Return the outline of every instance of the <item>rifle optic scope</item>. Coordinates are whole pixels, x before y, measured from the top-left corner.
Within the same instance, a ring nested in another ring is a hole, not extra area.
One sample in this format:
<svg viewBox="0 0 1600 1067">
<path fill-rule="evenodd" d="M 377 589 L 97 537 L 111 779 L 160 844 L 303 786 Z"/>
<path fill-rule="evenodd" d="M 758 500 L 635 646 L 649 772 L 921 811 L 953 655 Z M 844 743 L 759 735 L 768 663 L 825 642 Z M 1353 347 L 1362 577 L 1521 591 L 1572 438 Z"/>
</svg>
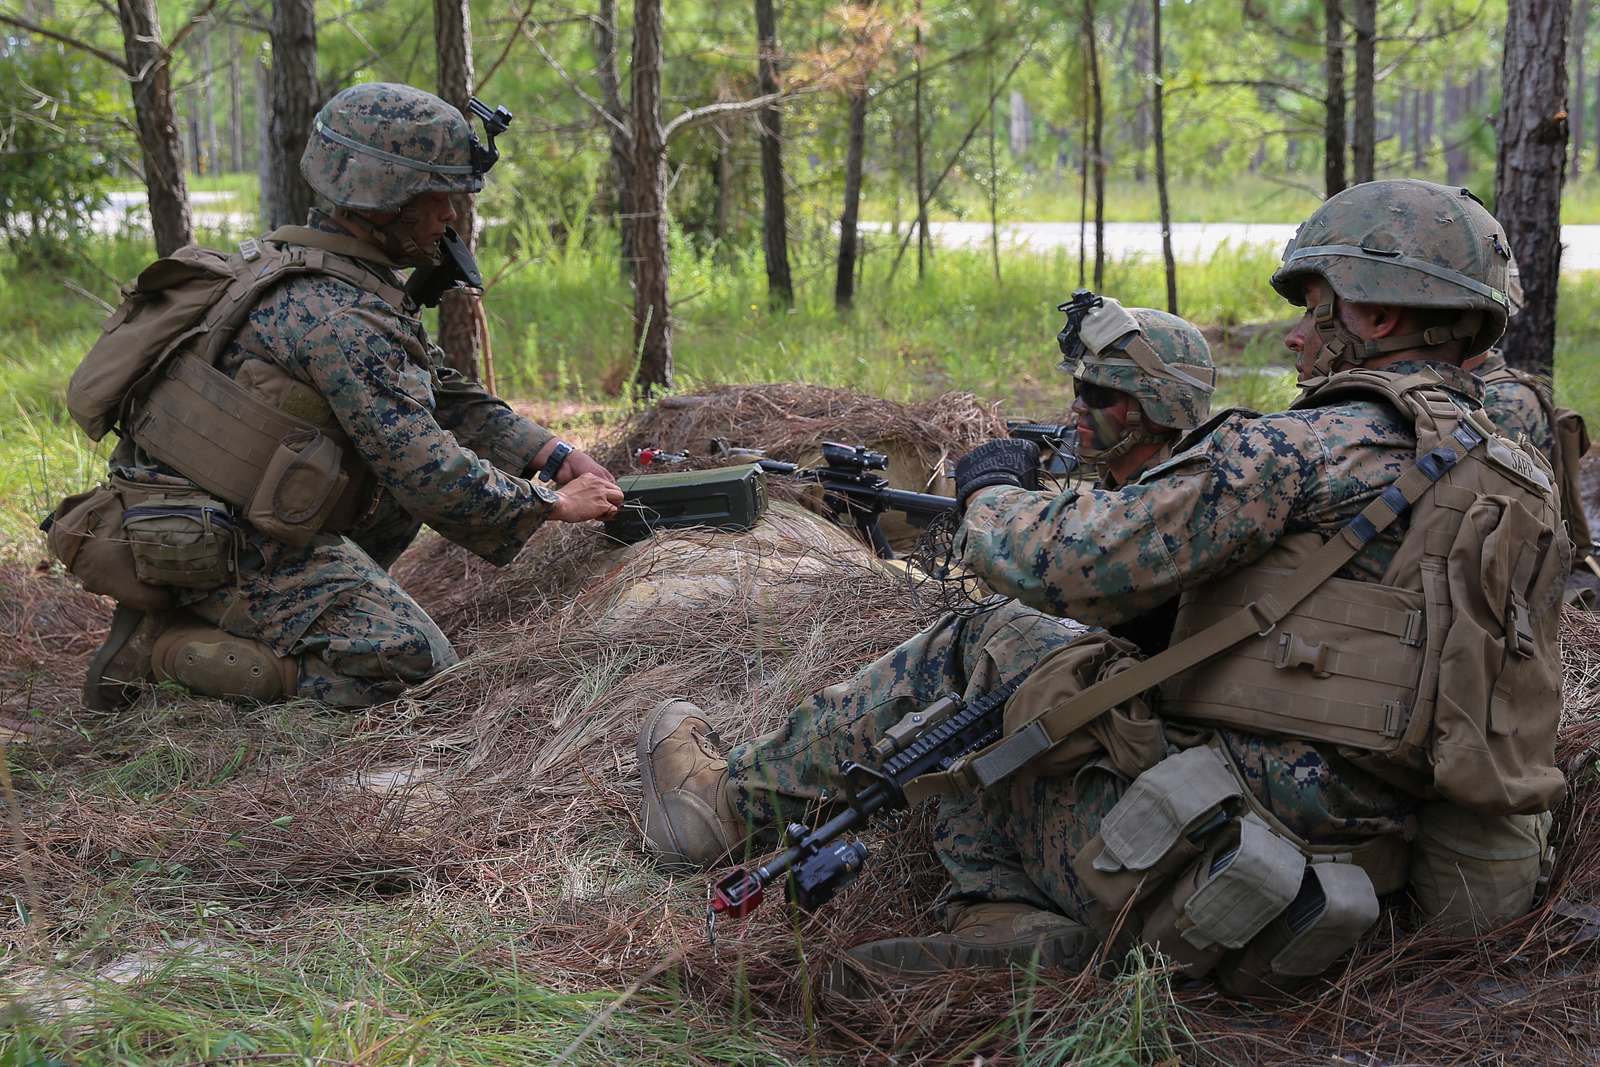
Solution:
<svg viewBox="0 0 1600 1067">
<path fill-rule="evenodd" d="M 855 446 L 834 442 L 823 442 L 822 451 L 825 464 L 831 467 L 847 467 L 865 470 L 885 470 L 888 466 L 888 456 L 884 453 L 868 449 L 862 446 Z"/>
</svg>

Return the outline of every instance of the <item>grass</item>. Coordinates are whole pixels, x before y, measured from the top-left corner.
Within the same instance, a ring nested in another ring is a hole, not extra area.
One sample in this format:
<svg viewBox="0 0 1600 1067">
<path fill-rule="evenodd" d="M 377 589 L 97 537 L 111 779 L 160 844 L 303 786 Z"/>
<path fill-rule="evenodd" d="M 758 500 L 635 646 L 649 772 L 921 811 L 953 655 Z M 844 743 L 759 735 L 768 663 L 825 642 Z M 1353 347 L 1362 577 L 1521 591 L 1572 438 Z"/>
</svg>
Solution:
<svg viewBox="0 0 1600 1067">
<path fill-rule="evenodd" d="M 547 973 L 518 964 L 518 932 L 481 915 L 428 916 L 424 907 L 399 904 L 337 905 L 299 916 L 279 931 L 247 930 L 225 916 L 163 924 L 163 944 L 129 952 L 126 945 L 98 945 L 98 957 L 75 948 L 71 965 L 12 967 L 8 984 L 16 999 L 0 1012 L 0 1064 L 31 1067 L 58 1064 L 224 1064 L 251 1062 L 399 1064 L 781 1064 L 797 1062 L 773 1050 L 785 1047 L 744 1022 L 708 1020 L 666 987 L 641 991 L 595 1026 L 620 995 L 616 990 L 558 988 Z"/>
<path fill-rule="evenodd" d="M 1297 224 L 1321 203 L 1321 175 L 1275 176 L 1246 173 L 1225 178 L 1179 177 L 1169 181 L 1170 210 L 1173 222 L 1235 222 Z M 1004 221 L 1078 221 L 1081 206 L 1079 179 L 1075 173 L 1002 174 L 999 214 Z M 1138 182 L 1128 175 L 1108 175 L 1104 213 L 1107 222 L 1153 222 L 1160 218 L 1157 189 L 1153 178 Z M 954 174 L 930 207 L 930 219 L 988 221 L 989 213 L 987 186 L 968 174 Z M 1566 224 L 1600 224 L 1600 174 L 1590 173 L 1565 184 L 1562 197 L 1562 221 Z M 913 200 L 902 191 L 898 206 L 892 192 L 869 188 L 861 210 L 865 219 L 907 221 L 915 216 Z M 1416 177 L 1443 182 L 1444 174 L 1392 172 L 1379 177 Z M 1472 178 L 1467 184 L 1487 199 L 1492 178 Z M 1092 199 L 1088 208 L 1092 226 Z"/>
<path fill-rule="evenodd" d="M 985 251 L 940 248 L 920 283 L 910 257 L 889 281 L 895 245 L 883 234 L 868 246 L 857 308 L 842 317 L 833 309 L 831 249 L 800 244 L 794 252 L 799 301 L 791 311 L 768 310 L 760 252 L 697 253 L 682 240 L 675 241 L 673 287 L 678 388 L 689 390 L 708 383 L 795 380 L 849 387 L 902 400 L 958 388 L 1002 402 L 1008 412 L 1040 418 L 1060 418 L 1071 397 L 1055 366 L 1056 305 L 1077 283 L 1076 255 L 1013 252 L 1003 255 L 999 282 Z M 124 237 L 100 241 L 53 266 L 23 272 L 13 263 L 0 265 L 0 556 L 32 552 L 39 542 L 32 528 L 59 496 L 98 480 L 107 448 L 79 434 L 64 413 L 64 382 L 94 339 L 105 310 L 94 300 L 115 301 L 118 284 L 136 274 L 151 254 L 144 240 Z M 577 231 L 565 243 L 523 226 L 514 259 L 494 250 L 484 255 L 485 276 L 495 280 L 488 304 L 499 385 L 507 396 L 612 406 L 633 365 L 628 289 L 618 280 L 609 242 Z M 1180 267 L 1182 312 L 1204 327 L 1283 321 L 1293 311 L 1264 284 L 1276 261 L 1271 249 L 1220 246 L 1206 263 Z M 1564 277 L 1557 382 L 1561 402 L 1600 419 L 1600 365 L 1587 355 L 1600 346 L 1600 275 Z M 1293 396 L 1276 330 L 1266 330 L 1242 352 L 1218 353 L 1242 370 L 1223 379 L 1217 402 L 1270 409 Z M 1131 305 L 1163 303 L 1164 282 L 1159 265 L 1146 258 L 1110 262 L 1104 289 Z"/>
</svg>

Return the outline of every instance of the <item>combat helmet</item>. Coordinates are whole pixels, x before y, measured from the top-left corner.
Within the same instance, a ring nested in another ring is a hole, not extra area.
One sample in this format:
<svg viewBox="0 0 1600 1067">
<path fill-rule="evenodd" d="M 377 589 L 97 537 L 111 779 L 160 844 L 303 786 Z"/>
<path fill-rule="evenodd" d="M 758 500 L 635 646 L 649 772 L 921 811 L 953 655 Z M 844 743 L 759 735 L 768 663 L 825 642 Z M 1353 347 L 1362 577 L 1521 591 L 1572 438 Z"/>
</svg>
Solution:
<svg viewBox="0 0 1600 1067">
<path fill-rule="evenodd" d="M 1309 278 L 1322 277 L 1336 297 L 1312 310 L 1324 347 L 1314 368 L 1325 375 L 1339 362 L 1359 363 L 1385 353 L 1463 341 L 1463 357 L 1487 350 L 1503 334 L 1508 313 L 1511 254 L 1503 228 L 1469 190 L 1407 178 L 1354 185 L 1330 198 L 1297 229 L 1270 284 L 1291 303 L 1305 307 L 1305 283 Z M 1461 312 L 1450 325 L 1436 325 L 1417 334 L 1371 342 L 1357 337 L 1338 319 L 1336 305 L 1338 300 Z"/>
<path fill-rule="evenodd" d="M 355 211 L 396 212 L 422 193 L 474 193 L 482 190 L 487 169 L 482 153 L 493 151 L 479 144 L 461 111 L 435 95 L 404 84 L 365 83 L 340 91 L 318 113 L 299 167 L 310 186 L 335 206 Z"/>
<path fill-rule="evenodd" d="M 1068 313 L 1068 321 L 1058 338 L 1064 358 L 1060 368 L 1071 372 L 1077 384 L 1102 386 L 1127 395 L 1138 401 L 1138 410 L 1131 410 L 1115 440 L 1106 440 L 1112 433 L 1097 426 L 1098 447 L 1080 450 L 1080 459 L 1103 464 L 1145 441 L 1168 441 L 1199 426 L 1209 417 L 1216 373 L 1207 342 L 1197 328 L 1178 316 L 1150 308 L 1124 308 L 1117 300 L 1081 290 L 1058 309 Z"/>
</svg>

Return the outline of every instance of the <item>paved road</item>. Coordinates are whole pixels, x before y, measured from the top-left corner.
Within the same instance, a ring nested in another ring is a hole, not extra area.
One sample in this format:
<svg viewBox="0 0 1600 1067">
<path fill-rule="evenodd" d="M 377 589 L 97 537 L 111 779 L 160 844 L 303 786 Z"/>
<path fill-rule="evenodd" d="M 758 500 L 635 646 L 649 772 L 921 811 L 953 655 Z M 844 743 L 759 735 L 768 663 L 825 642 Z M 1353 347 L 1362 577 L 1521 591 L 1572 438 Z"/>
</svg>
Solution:
<svg viewBox="0 0 1600 1067">
<path fill-rule="evenodd" d="M 1261 245 L 1279 252 L 1295 233 L 1294 224 L 1220 223 L 1175 223 L 1172 227 L 1174 254 L 1179 260 L 1203 260 L 1226 241 L 1234 246 Z M 1079 247 L 1079 223 L 1023 222 L 1000 224 L 1000 238 L 1003 246 L 1048 250 Z M 1107 254 L 1113 259 L 1134 255 L 1161 256 L 1160 223 L 1116 222 L 1105 224 Z M 1562 228 L 1564 248 L 1562 271 L 1600 270 L 1600 225 L 1569 225 Z M 937 243 L 957 247 L 988 247 L 992 227 L 986 222 L 930 222 L 930 232 Z M 890 224 L 864 221 L 863 229 L 887 233 Z M 1085 232 L 1090 255 L 1094 248 L 1094 229 L 1091 223 Z"/>
<path fill-rule="evenodd" d="M 1203 260 L 1225 242 L 1237 246 L 1260 245 L 1279 252 L 1296 231 L 1293 224 L 1220 222 L 1216 223 L 1174 223 L 1172 229 L 1175 257 L 1187 261 Z M 1075 222 L 1019 222 L 1000 225 L 1001 241 L 1007 247 L 1040 250 L 1077 249 L 1080 226 Z M 1113 222 L 1105 225 L 1107 253 L 1112 258 L 1161 255 L 1160 225 L 1152 222 Z M 1600 270 L 1600 225 L 1569 225 L 1562 228 L 1565 249 L 1562 259 L 1563 271 Z M 129 222 L 147 225 L 143 191 L 118 191 L 110 194 L 110 205 L 96 216 L 96 230 L 110 233 Z M 211 227 L 229 226 L 239 233 L 251 232 L 259 224 L 247 214 L 206 209 L 229 198 L 227 193 L 195 192 L 190 194 L 197 225 Z M 987 247 L 991 229 L 987 222 L 931 222 L 930 232 L 939 244 L 958 247 Z M 863 230 L 888 233 L 890 224 L 882 222 L 862 222 Z M 1093 252 L 1093 225 L 1086 230 L 1089 252 Z"/>
</svg>

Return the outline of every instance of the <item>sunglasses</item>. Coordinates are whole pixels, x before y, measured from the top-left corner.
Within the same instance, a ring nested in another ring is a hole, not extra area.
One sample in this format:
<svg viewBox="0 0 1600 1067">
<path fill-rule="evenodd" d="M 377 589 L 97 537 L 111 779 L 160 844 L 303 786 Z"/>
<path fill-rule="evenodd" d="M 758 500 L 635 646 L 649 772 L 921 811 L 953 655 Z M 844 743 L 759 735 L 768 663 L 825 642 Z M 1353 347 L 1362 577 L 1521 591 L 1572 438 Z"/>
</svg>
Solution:
<svg viewBox="0 0 1600 1067">
<path fill-rule="evenodd" d="M 1075 382 L 1075 394 L 1088 408 L 1097 410 L 1113 407 L 1127 398 L 1119 391 L 1108 387 L 1091 383 Z"/>
</svg>

